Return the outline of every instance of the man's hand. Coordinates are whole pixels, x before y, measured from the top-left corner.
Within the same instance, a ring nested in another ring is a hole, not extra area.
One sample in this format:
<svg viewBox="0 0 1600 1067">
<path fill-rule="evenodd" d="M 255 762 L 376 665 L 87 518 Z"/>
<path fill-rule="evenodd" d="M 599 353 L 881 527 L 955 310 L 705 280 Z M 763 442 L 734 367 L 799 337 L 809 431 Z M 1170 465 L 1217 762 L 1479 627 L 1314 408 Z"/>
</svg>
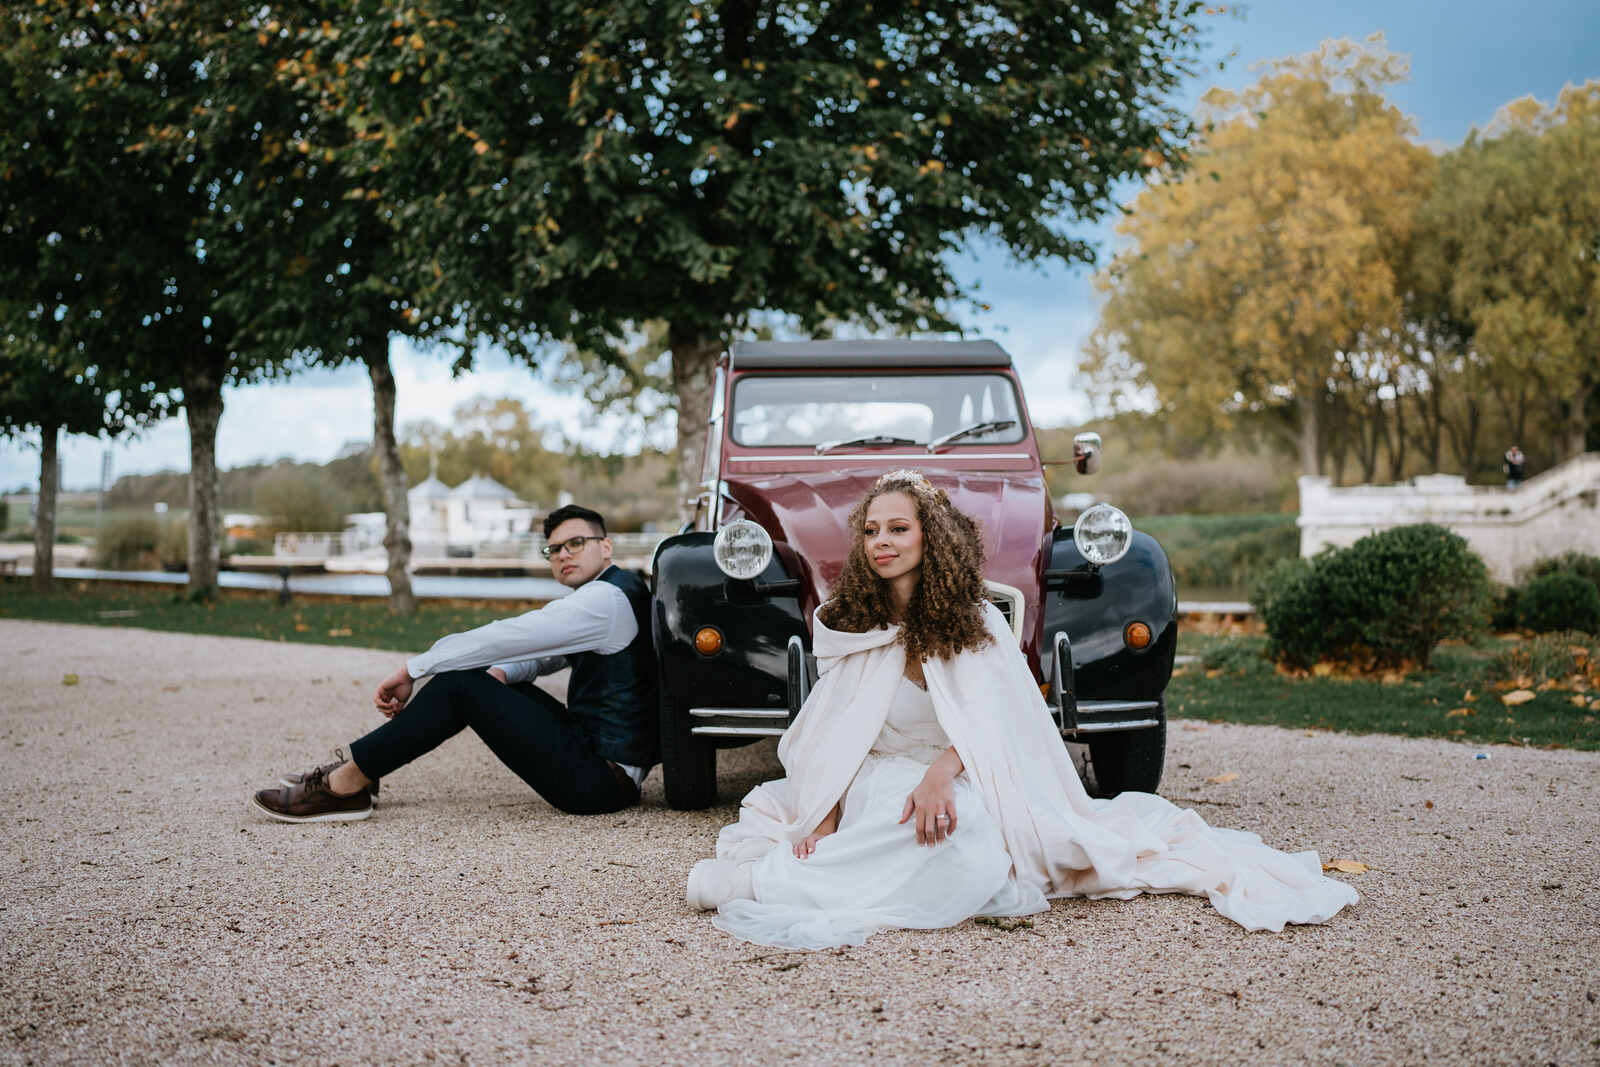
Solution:
<svg viewBox="0 0 1600 1067">
<path fill-rule="evenodd" d="M 502 684 L 506 684 L 507 680 L 506 674 L 504 670 L 498 667 L 489 667 L 486 672 Z"/>
<path fill-rule="evenodd" d="M 414 682 L 406 666 L 402 665 L 396 672 L 382 681 L 378 687 L 374 703 L 378 711 L 386 717 L 391 718 L 404 707 L 410 697 L 414 687 Z"/>
</svg>

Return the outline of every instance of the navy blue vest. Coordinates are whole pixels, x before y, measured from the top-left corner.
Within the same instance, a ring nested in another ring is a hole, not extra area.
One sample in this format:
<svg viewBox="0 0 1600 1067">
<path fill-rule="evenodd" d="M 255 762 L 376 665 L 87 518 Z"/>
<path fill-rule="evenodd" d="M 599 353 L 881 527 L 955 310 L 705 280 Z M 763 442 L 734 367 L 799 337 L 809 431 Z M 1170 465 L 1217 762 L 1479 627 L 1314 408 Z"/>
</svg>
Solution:
<svg viewBox="0 0 1600 1067">
<path fill-rule="evenodd" d="M 651 594 L 643 579 L 612 564 L 594 579 L 618 587 L 626 596 L 638 626 L 638 633 L 625 649 L 611 654 L 584 652 L 569 655 L 568 707 L 577 714 L 593 751 L 604 758 L 620 764 L 649 768 L 659 761 L 659 719 L 657 673 L 650 616 Z"/>
</svg>

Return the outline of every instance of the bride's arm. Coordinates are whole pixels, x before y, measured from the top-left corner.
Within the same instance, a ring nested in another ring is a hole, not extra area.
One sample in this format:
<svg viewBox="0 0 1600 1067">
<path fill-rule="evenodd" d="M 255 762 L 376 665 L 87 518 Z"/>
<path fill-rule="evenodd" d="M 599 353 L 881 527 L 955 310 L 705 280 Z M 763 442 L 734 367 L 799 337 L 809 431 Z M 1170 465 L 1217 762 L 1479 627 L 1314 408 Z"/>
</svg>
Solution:
<svg viewBox="0 0 1600 1067">
<path fill-rule="evenodd" d="M 836 802 L 834 806 L 818 825 L 811 834 L 793 846 L 796 857 L 802 859 L 808 858 L 814 851 L 817 843 L 822 838 L 836 832 L 841 814 L 841 802 Z"/>
</svg>

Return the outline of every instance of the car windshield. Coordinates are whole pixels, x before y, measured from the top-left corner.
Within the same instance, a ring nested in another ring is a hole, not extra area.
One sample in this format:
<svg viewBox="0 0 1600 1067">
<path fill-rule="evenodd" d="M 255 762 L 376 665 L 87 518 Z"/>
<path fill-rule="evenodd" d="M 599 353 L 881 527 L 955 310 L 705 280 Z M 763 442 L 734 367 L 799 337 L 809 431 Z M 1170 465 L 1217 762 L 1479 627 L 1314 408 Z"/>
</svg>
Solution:
<svg viewBox="0 0 1600 1067">
<path fill-rule="evenodd" d="M 1024 432 L 1014 385 L 1008 377 L 997 374 L 859 374 L 851 375 L 752 375 L 738 379 L 734 390 L 731 435 L 736 443 L 746 446 L 814 446 L 874 437 L 903 438 L 922 444 L 980 423 L 1012 421 L 1009 426 L 961 435 L 952 445 L 995 444 L 1021 441 Z"/>
</svg>

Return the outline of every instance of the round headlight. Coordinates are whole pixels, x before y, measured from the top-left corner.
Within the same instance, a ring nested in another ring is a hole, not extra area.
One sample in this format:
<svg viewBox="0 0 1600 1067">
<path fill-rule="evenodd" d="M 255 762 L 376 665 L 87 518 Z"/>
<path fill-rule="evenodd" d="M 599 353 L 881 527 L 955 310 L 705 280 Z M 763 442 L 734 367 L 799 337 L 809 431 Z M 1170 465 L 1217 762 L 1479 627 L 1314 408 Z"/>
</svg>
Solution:
<svg viewBox="0 0 1600 1067">
<path fill-rule="evenodd" d="M 1108 504 L 1101 503 L 1091 506 L 1079 515 L 1073 529 L 1073 537 L 1078 550 L 1088 562 L 1097 565 L 1108 565 L 1121 559 L 1127 552 L 1131 544 L 1133 529 L 1129 518 L 1118 509 Z"/>
<path fill-rule="evenodd" d="M 749 520 L 737 519 L 721 527 L 714 540 L 713 550 L 716 563 L 725 574 L 735 579 L 753 579 L 763 572 L 772 558 L 773 550 L 771 538 L 761 526 Z"/>
</svg>

